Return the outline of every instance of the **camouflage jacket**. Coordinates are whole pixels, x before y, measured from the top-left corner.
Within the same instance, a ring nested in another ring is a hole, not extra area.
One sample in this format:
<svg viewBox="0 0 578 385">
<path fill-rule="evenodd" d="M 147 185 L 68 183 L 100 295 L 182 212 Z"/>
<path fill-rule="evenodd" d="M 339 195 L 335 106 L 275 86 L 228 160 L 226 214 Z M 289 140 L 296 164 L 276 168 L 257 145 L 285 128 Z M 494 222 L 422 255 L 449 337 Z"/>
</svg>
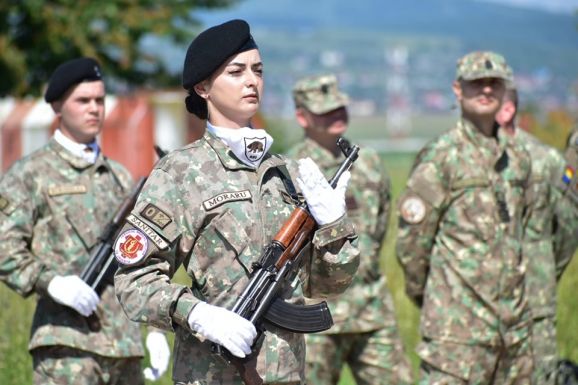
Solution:
<svg viewBox="0 0 578 385">
<path fill-rule="evenodd" d="M 578 213 L 578 129 L 575 128 L 569 138 L 567 148 L 565 154 L 565 160 L 566 164 L 562 172 L 554 176 L 554 184 L 559 187 L 562 197 L 555 205 L 555 214 L 557 218 L 556 225 L 556 230 L 554 234 L 554 251 L 558 261 L 557 272 L 558 276 L 562 275 L 563 269 L 571 259 L 578 247 Z"/>
<path fill-rule="evenodd" d="M 47 145 L 15 163 L 0 181 L 0 208 L 5 215 L 0 220 L 0 279 L 11 288 L 23 296 L 38 294 L 38 301 L 33 321 L 29 349 L 52 345 L 64 345 L 110 357 L 144 356 L 139 325 L 128 320 L 115 297 L 113 285 L 104 290 L 97 310 L 101 325 L 101 331 L 91 333 L 85 318 L 72 309 L 58 304 L 51 299 L 47 292 L 48 283 L 56 275 L 80 275 L 89 258 L 89 252 L 130 187 L 131 177 L 122 166 L 100 155 L 94 165 L 74 156 L 52 138 Z"/>
<path fill-rule="evenodd" d="M 136 263 L 122 264 L 114 279 L 117 295 L 130 319 L 176 332 L 173 375 L 175 381 L 197 381 L 204 384 L 243 384 L 233 365 L 228 365 L 219 357 L 211 352 L 212 343 L 197 336 L 190 328 L 187 321 L 190 311 L 200 300 L 230 309 L 247 284 L 252 262 L 258 261 L 262 251 L 292 212 L 293 202 L 287 193 L 281 178 L 284 161 L 280 157 L 267 154 L 256 171 L 239 161 L 221 141 L 208 132 L 201 139 L 165 156 L 151 173 L 127 224 L 117 240 L 117 257 L 141 249 L 134 256 Z M 299 304 L 305 303 L 303 296 L 320 297 L 343 292 L 350 283 L 359 263 L 353 226 L 345 215 L 343 218 L 316 231 L 310 248 L 305 249 L 304 264 L 289 300 Z M 266 383 L 304 381 L 304 339 L 302 335 L 289 332 L 268 325 L 258 352 L 256 369 Z M 182 264 L 191 279 L 190 287 L 171 281 L 172 276 Z M 132 244 L 139 243 L 139 248 L 128 250 L 125 241 L 132 233 Z"/>
<path fill-rule="evenodd" d="M 361 149 L 358 158 L 351 168 L 351 179 L 347 189 L 346 198 L 348 215 L 354 224 L 358 238 L 358 246 L 360 253 L 360 265 L 352 284 L 343 295 L 328 302 L 335 325 L 324 334 L 331 334 L 355 332 L 363 332 L 380 329 L 395 322 L 393 301 L 386 283 L 386 276 L 381 273 L 380 260 L 380 251 L 387 230 L 390 212 L 390 180 L 377 153 L 370 149 Z M 309 157 L 316 163 L 328 178 L 333 176 L 344 158 L 342 154 L 336 158 L 330 152 L 311 139 L 306 138 L 290 150 L 287 155 L 294 159 Z"/>
<path fill-rule="evenodd" d="M 571 202 L 562 198 L 562 191 L 556 186 L 555 179 L 564 169 L 565 163 L 563 156 L 555 149 L 542 143 L 535 137 L 523 130 L 518 128 L 515 132 L 514 140 L 524 147 L 530 155 L 532 160 L 532 168 L 530 181 L 526 196 L 529 207 L 524 223 L 525 229 L 524 233 L 523 252 L 528 263 L 528 272 L 526 276 L 526 285 L 528 293 L 528 300 L 533 318 L 554 317 L 556 313 L 556 281 L 570 260 L 561 253 L 554 254 L 554 233 L 561 230 L 564 224 L 560 224 L 560 219 L 559 211 L 574 210 L 567 205 Z"/>
<path fill-rule="evenodd" d="M 500 130 L 497 139 L 485 137 L 469 122 L 460 119 L 456 127 L 430 143 L 418 154 L 404 192 L 399 201 L 399 229 L 397 243 L 397 256 L 405 272 L 407 293 L 421 308 L 421 332 L 423 337 L 440 341 L 470 344 L 500 345 L 502 340 L 508 345 L 527 337 L 529 317 L 524 287 L 524 274 L 527 266 L 521 255 L 522 215 L 525 209 L 524 197 L 531 166 L 529 156 L 524 150 L 511 144 Z"/>
</svg>

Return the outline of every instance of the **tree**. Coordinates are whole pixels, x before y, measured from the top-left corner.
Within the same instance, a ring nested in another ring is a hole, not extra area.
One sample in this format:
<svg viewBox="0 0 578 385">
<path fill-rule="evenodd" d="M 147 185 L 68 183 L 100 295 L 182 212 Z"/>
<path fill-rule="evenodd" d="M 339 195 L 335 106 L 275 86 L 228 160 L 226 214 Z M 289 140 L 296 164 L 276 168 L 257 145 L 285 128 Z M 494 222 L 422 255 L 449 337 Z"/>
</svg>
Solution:
<svg viewBox="0 0 578 385">
<path fill-rule="evenodd" d="M 193 9 L 208 9 L 231 6 L 238 0 L 83 0 L 2 0 L 0 6 L 0 96 L 40 95 L 42 88 L 53 70 L 62 62 L 80 56 L 94 57 L 101 63 L 110 84 L 128 86 L 140 86 L 145 85 L 154 87 L 173 86 L 179 84 L 180 74 L 171 74 L 162 60 L 162 52 L 147 52 L 142 45 L 144 39 L 154 36 L 167 44 L 180 44 L 185 46 L 199 29 L 200 23 L 193 15 Z"/>
</svg>

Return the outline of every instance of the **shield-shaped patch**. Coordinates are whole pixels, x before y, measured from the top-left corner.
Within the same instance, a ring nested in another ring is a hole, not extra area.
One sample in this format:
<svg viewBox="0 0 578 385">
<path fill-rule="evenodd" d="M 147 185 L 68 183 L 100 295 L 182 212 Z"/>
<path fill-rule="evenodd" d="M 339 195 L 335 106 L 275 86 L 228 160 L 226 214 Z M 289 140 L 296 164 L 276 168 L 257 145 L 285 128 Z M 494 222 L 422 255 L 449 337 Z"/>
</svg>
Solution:
<svg viewBox="0 0 578 385">
<path fill-rule="evenodd" d="M 253 162 L 259 161 L 263 156 L 265 152 L 266 146 L 266 137 L 254 137 L 252 138 L 244 138 L 245 144 L 245 154 L 248 159 Z"/>
</svg>

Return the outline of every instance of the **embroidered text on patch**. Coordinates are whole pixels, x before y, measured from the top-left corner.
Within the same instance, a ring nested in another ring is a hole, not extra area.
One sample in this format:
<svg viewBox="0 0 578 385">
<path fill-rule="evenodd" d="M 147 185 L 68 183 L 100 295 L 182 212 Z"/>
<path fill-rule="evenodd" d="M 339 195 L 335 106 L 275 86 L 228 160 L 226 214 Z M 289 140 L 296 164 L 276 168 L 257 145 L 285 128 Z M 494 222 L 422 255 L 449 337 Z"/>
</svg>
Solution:
<svg viewBox="0 0 578 385">
<path fill-rule="evenodd" d="M 48 192 L 49 196 L 53 196 L 73 194 L 83 194 L 87 192 L 87 187 L 83 185 L 62 185 L 60 186 L 50 186 L 48 190 Z"/>
<path fill-rule="evenodd" d="M 172 222 L 172 220 L 169 215 L 168 215 L 161 209 L 154 205 L 149 203 L 140 213 L 143 217 L 149 220 L 156 225 L 162 229 Z"/>
<path fill-rule="evenodd" d="M 222 193 L 218 195 L 203 202 L 204 209 L 208 211 L 213 209 L 219 206 L 224 203 L 234 201 L 246 200 L 250 200 L 252 196 L 249 190 L 242 190 L 244 191 L 232 192 L 228 192 Z"/>
<path fill-rule="evenodd" d="M 134 226 L 141 231 L 161 250 L 168 248 L 168 243 L 155 232 L 152 228 L 132 214 L 127 217 L 126 221 Z"/>
</svg>

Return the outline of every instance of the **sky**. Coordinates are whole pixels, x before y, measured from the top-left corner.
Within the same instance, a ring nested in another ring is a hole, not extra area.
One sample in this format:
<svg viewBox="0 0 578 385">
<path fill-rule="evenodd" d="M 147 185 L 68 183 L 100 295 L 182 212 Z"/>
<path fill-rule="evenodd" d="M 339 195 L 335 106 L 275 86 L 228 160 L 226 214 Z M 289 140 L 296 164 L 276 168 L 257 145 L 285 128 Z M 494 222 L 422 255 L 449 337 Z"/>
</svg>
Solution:
<svg viewBox="0 0 578 385">
<path fill-rule="evenodd" d="M 578 0 L 478 0 L 481 1 L 485 1 L 511 5 L 532 8 L 542 9 L 555 12 L 567 13 L 571 14 L 578 10 Z"/>
</svg>

